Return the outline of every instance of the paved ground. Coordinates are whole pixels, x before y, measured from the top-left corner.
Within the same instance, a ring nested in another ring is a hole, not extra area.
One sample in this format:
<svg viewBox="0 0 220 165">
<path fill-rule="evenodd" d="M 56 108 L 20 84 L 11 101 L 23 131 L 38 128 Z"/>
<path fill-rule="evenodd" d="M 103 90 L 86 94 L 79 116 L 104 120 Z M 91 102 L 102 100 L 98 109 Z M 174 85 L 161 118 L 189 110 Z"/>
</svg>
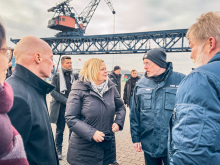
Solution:
<svg viewBox="0 0 220 165">
<path fill-rule="evenodd" d="M 127 110 L 124 128 L 123 131 L 116 132 L 115 137 L 116 135 L 116 150 L 117 160 L 120 165 L 144 165 L 144 159 L 143 152 L 139 153 L 135 152 L 134 147 L 133 149 L 133 144 L 131 140 L 130 132 L 129 115 L 129 110 L 127 107 Z M 64 134 L 63 153 L 63 160 L 60 161 L 60 165 L 68 165 L 66 158 L 68 146 L 68 138 L 69 132 L 67 126 L 66 127 Z M 56 125 L 54 124 L 50 124 L 52 125 L 53 133 L 55 134 Z M 50 98 L 51 99 L 50 95 L 48 95 L 47 99 L 49 103 Z M 123 86 L 125 84 L 122 84 L 122 88 Z"/>
</svg>

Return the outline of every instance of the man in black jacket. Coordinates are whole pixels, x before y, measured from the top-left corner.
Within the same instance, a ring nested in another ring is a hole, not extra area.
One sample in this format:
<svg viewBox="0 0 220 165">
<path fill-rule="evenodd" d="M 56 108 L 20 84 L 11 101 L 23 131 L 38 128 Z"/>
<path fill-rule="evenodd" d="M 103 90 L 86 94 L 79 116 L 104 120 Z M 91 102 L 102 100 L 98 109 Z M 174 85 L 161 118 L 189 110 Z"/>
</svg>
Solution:
<svg viewBox="0 0 220 165">
<path fill-rule="evenodd" d="M 133 93 L 133 90 L 136 84 L 136 83 L 140 78 L 141 77 L 137 76 L 137 72 L 136 70 L 132 70 L 131 72 L 131 76 L 126 82 L 124 89 L 124 97 L 123 95 L 124 105 L 125 103 L 128 107 L 129 106 L 130 100 Z"/>
<path fill-rule="evenodd" d="M 55 87 L 55 89 L 51 92 L 52 100 L 50 104 L 50 119 L 51 123 L 55 123 L 57 127 L 56 128 L 56 133 L 55 142 L 58 155 L 58 157 L 61 161 L 62 157 L 62 152 L 63 134 L 65 127 L 65 115 L 66 103 L 68 96 L 70 92 L 72 83 L 78 78 L 78 74 L 73 74 L 72 67 L 71 57 L 69 56 L 63 56 L 61 59 L 61 68 L 58 73 L 55 74 L 52 79 L 52 83 Z"/>
<path fill-rule="evenodd" d="M 109 75 L 109 79 L 115 84 L 118 91 L 121 96 L 121 76 L 120 72 L 121 70 L 120 66 L 115 66 L 113 70 Z"/>
<path fill-rule="evenodd" d="M 14 95 L 14 101 L 13 106 L 8 115 L 10 117 L 12 124 L 18 131 L 21 135 L 24 142 L 24 145 L 27 156 L 28 161 L 30 165 L 42 164 L 53 165 L 58 165 L 59 162 L 56 151 L 51 127 L 49 120 L 48 111 L 46 103 L 46 95 L 54 89 L 53 86 L 44 81 L 44 79 L 49 77 L 52 71 L 54 65 L 53 61 L 53 55 L 51 47 L 44 41 L 38 38 L 31 36 L 26 36 L 19 41 L 16 46 L 14 50 L 14 54 L 16 61 L 16 65 L 15 69 L 12 74 L 7 80 L 7 81 L 12 87 Z"/>
</svg>

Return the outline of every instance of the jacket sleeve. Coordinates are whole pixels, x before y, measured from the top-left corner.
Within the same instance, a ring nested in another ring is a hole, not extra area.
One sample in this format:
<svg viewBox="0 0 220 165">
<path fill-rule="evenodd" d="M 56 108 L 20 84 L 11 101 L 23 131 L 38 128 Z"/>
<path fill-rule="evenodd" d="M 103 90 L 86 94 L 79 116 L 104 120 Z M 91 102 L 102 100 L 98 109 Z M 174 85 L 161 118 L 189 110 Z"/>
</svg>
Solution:
<svg viewBox="0 0 220 165">
<path fill-rule="evenodd" d="M 67 103 L 66 108 L 65 116 L 67 124 L 70 130 L 74 132 L 79 136 L 87 140 L 89 140 L 91 141 L 94 134 L 97 130 L 95 128 L 79 119 L 81 117 L 82 99 L 80 94 L 82 92 L 79 90 L 72 90 L 69 95 Z"/>
<path fill-rule="evenodd" d="M 122 99 L 121 98 L 115 86 L 113 87 L 114 89 L 115 96 L 114 98 L 116 110 L 116 117 L 114 123 L 117 123 L 119 125 L 119 129 L 122 130 L 124 125 L 125 117 L 126 113 L 126 109 Z"/>
<path fill-rule="evenodd" d="M 219 125 L 220 125 L 219 117 L 220 119 L 219 110 L 219 95 L 218 97 L 220 86 L 219 79 L 217 79 L 213 76 L 211 74 L 207 75 L 203 73 L 198 73 L 194 72 L 196 73 L 192 73 L 183 80 L 178 90 L 177 89 L 176 103 L 172 120 L 171 137 L 171 141 L 169 145 L 172 148 L 169 150 L 170 160 L 170 164 L 173 165 L 198 164 L 206 164 L 208 158 L 214 157 L 213 151 L 220 150 L 220 135 L 219 133 L 220 129 Z M 219 162 L 213 162 L 210 164 L 219 164 Z"/>
<path fill-rule="evenodd" d="M 135 95 L 137 91 L 137 89 L 135 86 L 134 92 L 132 96 L 131 102 L 130 105 L 130 130 L 133 144 L 134 143 L 140 142 L 140 130 L 139 132 L 140 125 L 139 127 L 140 123 L 140 110 L 138 104 L 138 97 Z"/>
<path fill-rule="evenodd" d="M 32 124 L 32 119 L 31 114 L 30 107 L 24 98 L 19 97 L 15 96 L 14 99 L 14 101 L 12 109 L 10 110 L 8 114 L 10 118 L 12 124 L 20 134 L 21 135 L 25 146 L 26 146 L 28 140 L 31 132 Z"/>
<path fill-rule="evenodd" d="M 128 80 L 127 80 L 124 88 L 124 92 L 123 99 L 125 104 L 128 104 L 127 98 L 128 100 L 127 95 L 127 88 Z"/>
<path fill-rule="evenodd" d="M 51 96 L 58 102 L 63 104 L 66 105 L 67 99 L 66 97 L 62 95 L 59 91 L 59 85 L 57 84 L 59 84 L 58 80 L 59 82 L 58 74 L 55 74 L 52 79 L 52 80 L 51 84 L 55 86 L 55 89 L 51 92 Z"/>
</svg>

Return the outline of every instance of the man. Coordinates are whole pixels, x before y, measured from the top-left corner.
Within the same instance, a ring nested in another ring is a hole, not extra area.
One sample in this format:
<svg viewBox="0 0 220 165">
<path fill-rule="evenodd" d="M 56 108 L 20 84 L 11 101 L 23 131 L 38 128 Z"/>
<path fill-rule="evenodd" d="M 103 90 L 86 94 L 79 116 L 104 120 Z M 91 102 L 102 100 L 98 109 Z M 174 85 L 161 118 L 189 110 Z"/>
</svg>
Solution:
<svg viewBox="0 0 220 165">
<path fill-rule="evenodd" d="M 46 95 L 54 89 L 54 87 L 43 80 L 49 77 L 52 71 L 54 65 L 53 61 L 53 55 L 52 50 L 48 44 L 44 41 L 38 38 L 31 36 L 26 36 L 19 41 L 14 49 L 14 53 L 16 61 L 16 65 L 15 69 L 12 74 L 6 81 L 12 86 L 14 94 L 14 101 L 13 106 L 9 114 L 12 124 L 18 131 L 21 135 L 23 139 L 28 161 L 30 165 L 42 164 L 53 165 L 58 165 L 59 163 L 55 147 L 51 126 L 49 120 L 48 111 L 46 103 Z"/>
<path fill-rule="evenodd" d="M 136 84 L 136 83 L 140 78 L 141 77 L 137 76 L 137 72 L 136 70 L 132 70 L 131 72 L 131 76 L 126 82 L 124 89 L 124 94 L 123 98 L 125 105 L 129 106 L 130 108 L 130 99 L 133 97 L 131 97 L 133 94 L 133 90 Z"/>
<path fill-rule="evenodd" d="M 50 119 L 51 123 L 55 123 L 57 127 L 56 128 L 56 135 L 55 140 L 58 157 L 61 161 L 62 157 L 62 150 L 63 134 L 65 127 L 65 115 L 66 103 L 68 96 L 70 92 L 72 83 L 78 78 L 78 74 L 74 75 L 72 71 L 72 66 L 71 57 L 67 56 L 63 56 L 61 59 L 61 68 L 59 72 L 54 75 L 52 79 L 52 84 L 57 88 L 51 92 L 52 100 L 50 104 Z"/>
<path fill-rule="evenodd" d="M 183 81 L 178 89 L 176 99 L 176 103 L 171 122 L 171 130 L 169 147 L 170 165 L 184 165 L 188 164 L 193 165 L 220 165 L 220 89 L 220 30 L 220 13 L 215 12 L 203 13 L 200 18 L 198 18 L 197 22 L 192 25 L 188 31 L 186 37 L 188 38 L 191 49 L 191 57 L 196 65 L 197 66 Z"/>
<path fill-rule="evenodd" d="M 121 70 L 120 66 L 115 66 L 113 70 L 109 75 L 109 79 L 113 82 L 114 82 L 119 93 L 121 96 L 121 76 L 120 72 Z"/>
<path fill-rule="evenodd" d="M 184 75 L 173 71 L 171 62 L 166 62 L 166 54 L 164 50 L 159 48 L 157 48 L 147 52 L 143 58 L 144 64 L 144 68 L 146 71 L 145 76 L 140 79 L 136 85 L 134 89 L 134 93 L 132 97 L 130 111 L 130 122 L 132 141 L 133 141 L 135 150 L 138 152 L 144 151 L 145 161 L 146 165 L 162 165 L 162 160 L 164 165 L 168 165 L 167 152 L 168 130 L 168 125 L 172 112 L 174 108 L 176 92 L 178 86 L 181 81 L 184 77 Z"/>
</svg>

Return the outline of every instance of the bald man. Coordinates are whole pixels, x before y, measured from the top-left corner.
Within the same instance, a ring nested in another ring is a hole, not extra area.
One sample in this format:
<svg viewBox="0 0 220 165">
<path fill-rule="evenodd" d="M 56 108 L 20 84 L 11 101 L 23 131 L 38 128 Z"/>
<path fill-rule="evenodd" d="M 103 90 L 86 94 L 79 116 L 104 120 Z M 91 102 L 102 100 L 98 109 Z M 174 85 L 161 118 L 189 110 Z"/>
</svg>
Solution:
<svg viewBox="0 0 220 165">
<path fill-rule="evenodd" d="M 31 36 L 26 36 L 19 41 L 15 47 L 14 51 L 14 55 L 16 60 L 16 66 L 11 77 L 6 80 L 12 86 L 14 94 L 14 103 L 12 108 L 9 114 L 9 116 L 13 125 L 18 131 L 21 135 L 23 139 L 26 152 L 28 160 L 30 165 L 59 165 L 52 132 L 50 122 L 49 123 L 48 111 L 46 103 L 46 95 L 55 88 L 43 80 L 44 79 L 50 76 L 53 69 L 54 64 L 52 60 L 53 56 L 52 50 L 48 44 L 44 41 L 38 38 Z"/>
</svg>

